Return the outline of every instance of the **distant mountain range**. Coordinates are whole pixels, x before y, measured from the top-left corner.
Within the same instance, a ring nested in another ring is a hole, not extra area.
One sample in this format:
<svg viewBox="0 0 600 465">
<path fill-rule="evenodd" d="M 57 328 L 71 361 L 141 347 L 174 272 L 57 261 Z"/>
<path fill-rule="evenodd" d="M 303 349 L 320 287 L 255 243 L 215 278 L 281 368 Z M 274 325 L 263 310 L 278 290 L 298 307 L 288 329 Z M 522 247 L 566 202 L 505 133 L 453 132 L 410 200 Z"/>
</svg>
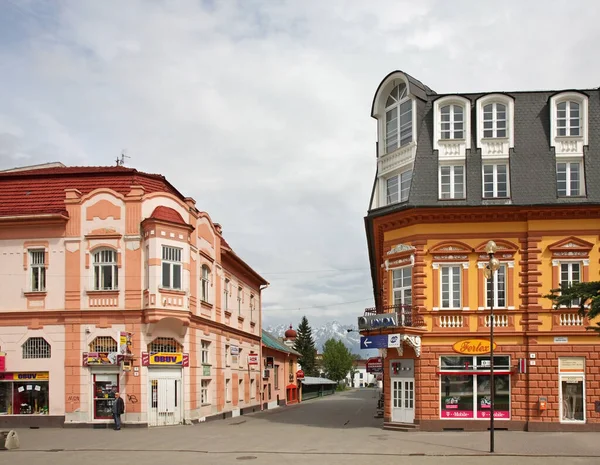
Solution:
<svg viewBox="0 0 600 465">
<path fill-rule="evenodd" d="M 355 329 L 355 325 L 345 325 L 336 321 L 332 321 L 320 326 L 311 326 L 313 339 L 318 352 L 322 353 L 324 343 L 331 338 L 341 340 L 351 353 L 359 355 L 362 359 L 377 355 L 377 350 L 360 350 L 360 334 Z M 287 329 L 289 329 L 289 325 L 281 324 L 283 325 L 271 326 L 265 327 L 265 330 L 278 337 L 282 337 Z M 347 329 L 354 329 L 349 333 Z"/>
</svg>

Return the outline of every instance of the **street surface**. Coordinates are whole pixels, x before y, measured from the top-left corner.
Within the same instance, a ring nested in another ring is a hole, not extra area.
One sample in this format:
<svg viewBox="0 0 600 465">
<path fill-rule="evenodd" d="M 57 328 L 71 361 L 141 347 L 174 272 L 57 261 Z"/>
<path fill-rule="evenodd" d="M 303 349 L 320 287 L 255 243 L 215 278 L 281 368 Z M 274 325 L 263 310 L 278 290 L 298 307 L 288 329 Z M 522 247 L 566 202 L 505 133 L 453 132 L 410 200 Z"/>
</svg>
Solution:
<svg viewBox="0 0 600 465">
<path fill-rule="evenodd" d="M 214 421 L 197 425 L 146 429 L 134 428 L 117 431 L 110 429 L 17 429 L 22 448 L 12 451 L 0 451 L 0 462 L 32 465 L 57 464 L 65 465 L 127 462 L 148 465 L 171 463 L 212 465 L 235 464 L 245 460 L 257 465 L 305 465 L 309 462 L 330 465 L 397 465 L 401 462 L 408 465 L 469 465 L 476 464 L 495 465 L 516 463 L 526 465 L 600 464 L 600 452 L 597 433 L 554 433 L 496 432 L 496 455 L 488 455 L 489 433 L 445 432 L 441 433 L 385 431 L 381 429 L 382 419 L 373 418 L 378 392 L 373 389 L 361 389 L 346 392 L 296 405 L 225 420 Z"/>
</svg>

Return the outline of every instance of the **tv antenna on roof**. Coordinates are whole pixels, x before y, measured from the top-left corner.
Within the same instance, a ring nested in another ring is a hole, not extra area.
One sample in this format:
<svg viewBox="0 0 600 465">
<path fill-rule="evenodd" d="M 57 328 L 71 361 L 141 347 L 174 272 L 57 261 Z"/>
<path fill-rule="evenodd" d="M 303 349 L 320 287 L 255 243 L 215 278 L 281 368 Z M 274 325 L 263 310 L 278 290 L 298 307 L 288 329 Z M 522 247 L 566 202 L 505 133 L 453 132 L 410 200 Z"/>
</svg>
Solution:
<svg viewBox="0 0 600 465">
<path fill-rule="evenodd" d="M 125 155 L 126 151 L 127 150 L 123 149 L 120 158 L 117 157 L 116 161 L 116 165 L 119 166 L 124 166 L 125 160 L 125 158 L 132 158 L 129 156 Z"/>
</svg>

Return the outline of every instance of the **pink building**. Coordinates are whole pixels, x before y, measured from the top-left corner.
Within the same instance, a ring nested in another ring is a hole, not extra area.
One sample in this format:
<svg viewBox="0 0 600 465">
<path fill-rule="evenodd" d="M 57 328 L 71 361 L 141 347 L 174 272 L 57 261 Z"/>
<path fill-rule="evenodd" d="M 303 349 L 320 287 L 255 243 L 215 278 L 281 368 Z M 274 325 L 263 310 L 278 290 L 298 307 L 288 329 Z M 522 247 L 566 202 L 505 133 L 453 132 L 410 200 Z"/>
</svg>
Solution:
<svg viewBox="0 0 600 465">
<path fill-rule="evenodd" d="M 0 426 L 110 424 L 112 399 L 118 390 L 126 402 L 123 426 L 172 425 L 240 414 L 261 408 L 261 292 L 269 284 L 233 251 L 224 239 L 222 228 L 160 175 L 142 173 L 127 167 L 68 167 L 58 164 L 0 172 L 0 253 L 3 277 L 0 304 Z"/>
</svg>

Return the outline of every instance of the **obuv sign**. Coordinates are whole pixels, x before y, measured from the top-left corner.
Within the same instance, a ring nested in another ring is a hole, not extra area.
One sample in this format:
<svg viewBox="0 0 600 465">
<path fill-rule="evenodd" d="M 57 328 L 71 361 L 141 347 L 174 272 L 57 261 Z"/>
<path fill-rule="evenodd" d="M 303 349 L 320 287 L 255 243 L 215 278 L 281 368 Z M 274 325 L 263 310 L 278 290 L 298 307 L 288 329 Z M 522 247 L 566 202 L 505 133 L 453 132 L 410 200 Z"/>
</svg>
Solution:
<svg viewBox="0 0 600 465">
<path fill-rule="evenodd" d="M 398 327 L 398 315 L 395 313 L 388 313 L 390 314 L 370 315 L 358 317 L 358 325 L 359 329 L 372 329 L 390 327 Z"/>
</svg>

